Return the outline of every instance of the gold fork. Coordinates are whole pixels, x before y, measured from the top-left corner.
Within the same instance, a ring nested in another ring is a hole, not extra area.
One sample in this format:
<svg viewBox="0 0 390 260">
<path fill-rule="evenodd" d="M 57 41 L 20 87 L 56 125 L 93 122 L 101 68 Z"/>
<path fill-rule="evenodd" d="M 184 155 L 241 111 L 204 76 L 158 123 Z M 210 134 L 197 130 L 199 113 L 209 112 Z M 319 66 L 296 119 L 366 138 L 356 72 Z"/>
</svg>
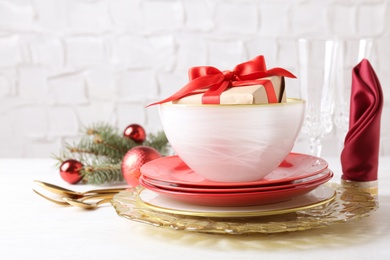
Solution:
<svg viewBox="0 0 390 260">
<path fill-rule="evenodd" d="M 107 201 L 107 202 L 111 200 L 112 198 L 116 193 L 97 194 L 91 195 L 87 195 L 80 198 L 75 199 L 67 197 L 62 197 L 62 200 L 59 200 L 51 198 L 46 196 L 34 189 L 33 190 L 34 192 L 43 198 L 56 204 L 64 206 L 70 206 L 70 205 L 77 206 L 81 207 L 81 204 L 77 205 L 77 202 L 82 203 L 89 204 L 85 202 L 86 200 L 103 198 L 102 199 L 102 201 L 108 200 Z M 100 204 L 104 203 L 97 201 L 99 202 L 91 203 L 92 204 L 97 204 L 96 207 Z"/>
<path fill-rule="evenodd" d="M 81 198 L 85 196 L 96 194 L 106 194 L 117 193 L 121 191 L 127 189 L 125 188 L 117 188 L 101 189 L 91 190 L 83 192 L 79 192 L 67 189 L 53 184 L 41 181 L 35 180 L 33 181 L 36 183 L 47 190 L 60 195 L 64 197 L 73 198 Z"/>
</svg>

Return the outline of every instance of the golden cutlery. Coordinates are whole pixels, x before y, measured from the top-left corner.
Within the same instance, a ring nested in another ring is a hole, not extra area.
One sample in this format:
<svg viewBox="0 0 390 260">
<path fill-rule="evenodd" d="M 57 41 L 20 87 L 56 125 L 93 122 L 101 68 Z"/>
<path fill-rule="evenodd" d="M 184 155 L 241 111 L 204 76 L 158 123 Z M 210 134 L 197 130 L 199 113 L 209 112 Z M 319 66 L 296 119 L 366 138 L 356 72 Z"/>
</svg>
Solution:
<svg viewBox="0 0 390 260">
<path fill-rule="evenodd" d="M 105 199 L 111 200 L 112 198 L 116 193 L 112 193 L 98 194 L 84 196 L 80 198 L 76 199 L 74 199 L 67 197 L 63 197 L 62 200 L 54 199 L 46 196 L 39 192 L 34 189 L 33 190 L 34 192 L 43 198 L 54 203 L 59 205 L 66 206 L 73 205 L 66 199 L 69 199 L 80 202 L 84 202 L 85 200 L 102 198 Z M 75 202 L 71 202 L 74 203 L 75 205 Z"/>
<path fill-rule="evenodd" d="M 112 200 L 112 196 L 111 198 L 107 198 L 94 202 L 86 202 L 79 199 L 65 198 L 62 199 L 71 205 L 85 209 L 89 209 L 88 210 L 97 208 L 100 204 L 107 203 L 111 201 Z"/>
<path fill-rule="evenodd" d="M 117 193 L 121 191 L 127 189 L 125 188 L 117 188 L 101 189 L 91 190 L 83 192 L 80 192 L 67 189 L 53 184 L 41 181 L 35 180 L 33 181 L 36 183 L 47 190 L 60 195 L 64 197 L 73 198 L 81 198 L 87 195 L 98 194 Z"/>
<path fill-rule="evenodd" d="M 34 192 L 43 198 L 52 202 L 59 205 L 67 206 L 70 204 L 66 202 L 66 201 L 53 199 L 46 196 L 40 193 L 34 189 L 33 190 Z"/>
</svg>

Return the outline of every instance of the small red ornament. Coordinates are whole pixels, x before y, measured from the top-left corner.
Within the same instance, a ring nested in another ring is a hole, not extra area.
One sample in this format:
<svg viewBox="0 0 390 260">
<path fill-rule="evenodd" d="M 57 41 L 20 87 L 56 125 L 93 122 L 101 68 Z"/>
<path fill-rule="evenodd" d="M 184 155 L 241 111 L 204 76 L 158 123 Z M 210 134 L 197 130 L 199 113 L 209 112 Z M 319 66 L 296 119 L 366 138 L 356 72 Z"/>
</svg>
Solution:
<svg viewBox="0 0 390 260">
<path fill-rule="evenodd" d="M 124 131 L 124 137 L 132 139 L 134 142 L 139 143 L 139 144 L 144 142 L 146 137 L 146 133 L 143 127 L 137 124 L 130 124 Z"/>
<path fill-rule="evenodd" d="M 80 172 L 83 167 L 82 163 L 78 161 L 73 159 L 70 159 L 63 162 L 60 167 L 60 174 L 63 179 L 67 182 L 71 184 L 75 184 L 81 180 L 82 178 Z"/>
<path fill-rule="evenodd" d="M 153 148 L 146 146 L 137 146 L 128 151 L 124 157 L 121 166 L 123 176 L 127 183 L 132 187 L 139 185 L 139 178 L 141 174 L 140 170 L 141 166 L 150 161 L 161 157 L 161 155 L 158 151 Z"/>
</svg>

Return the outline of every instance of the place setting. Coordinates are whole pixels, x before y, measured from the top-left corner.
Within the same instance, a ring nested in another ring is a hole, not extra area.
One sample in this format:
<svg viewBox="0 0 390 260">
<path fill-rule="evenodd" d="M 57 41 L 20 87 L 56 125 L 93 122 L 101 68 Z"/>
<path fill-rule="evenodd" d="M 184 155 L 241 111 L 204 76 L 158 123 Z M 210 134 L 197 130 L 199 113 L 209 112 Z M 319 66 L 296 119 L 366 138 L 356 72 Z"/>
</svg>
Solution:
<svg viewBox="0 0 390 260">
<path fill-rule="evenodd" d="M 367 58 L 372 42 L 367 40 L 345 42 L 327 39 L 298 39 L 296 43 L 298 58 L 299 91 L 296 97 L 288 97 L 288 80 L 295 80 L 296 76 L 287 70 L 279 67 L 268 69 L 262 55 L 235 66 L 232 71 L 223 71 L 211 66 L 192 67 L 189 71 L 189 83 L 169 97 L 147 106 L 157 106 L 163 130 L 156 135 L 146 133 L 142 126 L 132 123 L 121 133 L 107 124 L 98 124 L 86 129 L 85 135 L 77 145 L 69 146 L 58 158 L 61 178 L 72 185 L 82 183 L 100 187 L 81 192 L 37 180 L 33 181 L 40 189 L 52 194 L 48 195 L 37 189 L 32 190 L 39 196 L 60 206 L 72 206 L 87 210 L 97 209 L 103 205 L 111 204 L 120 217 L 157 227 L 203 233 L 241 235 L 246 234 L 291 232 L 323 227 L 355 220 L 369 216 L 379 207 L 378 196 L 378 169 L 381 113 L 383 105 L 383 95 L 379 80 Z M 341 180 L 333 181 L 335 173 L 326 160 L 321 157 L 323 138 L 332 131 L 333 125 L 341 127 L 344 141 L 339 155 L 342 171 Z M 295 143 L 300 134 L 306 135 L 310 147 L 309 154 L 294 152 Z M 349 70 L 351 77 L 350 83 L 346 78 Z M 67 158 L 79 153 L 79 158 Z"/>
<path fill-rule="evenodd" d="M 377 191 L 377 167 L 366 168 L 367 164 L 378 165 L 379 124 L 383 98 L 379 82 L 368 60 L 364 59 L 352 70 L 352 80 L 350 123 L 341 157 L 343 172 L 341 183 L 331 181 L 334 174 L 327 161 L 321 158 L 321 138 L 329 132 L 328 127 L 332 104 L 328 104 L 332 89 L 328 84 L 334 84 L 337 52 L 337 42 L 299 42 L 299 50 L 306 53 L 301 55 L 300 61 L 302 70 L 313 69 L 307 59 L 314 44 L 323 44 L 325 78 L 320 79 L 322 88 L 330 88 L 320 93 L 327 93 L 321 100 L 308 96 L 313 92 L 307 90 L 308 83 L 301 83 L 301 97 L 295 98 L 286 97 L 285 78 L 296 78 L 293 74 L 282 68 L 267 69 L 263 55 L 238 65 L 231 71 L 222 71 L 210 66 L 190 68 L 190 82 L 170 97 L 149 106 L 158 106 L 164 131 L 175 154 L 158 158 L 145 163 L 140 169 L 139 185 L 116 193 L 111 202 L 119 216 L 132 220 L 157 227 L 203 233 L 240 235 L 245 234 L 290 232 L 322 227 L 354 220 L 371 215 L 378 208 Z M 311 154 L 296 153 L 291 151 L 301 130 L 306 134 L 311 133 Z M 362 154 L 361 141 L 370 152 Z M 369 97 L 372 102 L 355 102 Z M 320 104 L 317 111 L 312 102 Z M 307 75 L 308 71 L 300 71 L 300 75 Z M 369 135 L 372 142 L 367 141 Z"/>
<path fill-rule="evenodd" d="M 153 168 L 160 163 L 164 164 L 163 159 L 157 159 L 141 167 L 143 173 L 140 179 L 140 186 L 116 194 L 111 202 L 119 215 L 126 218 L 155 226 L 198 232 L 228 234 L 275 233 L 289 231 L 295 231 L 327 226 L 336 223 L 342 223 L 370 215 L 377 207 L 377 202 L 371 194 L 361 190 L 347 188 L 335 183 L 329 183 L 334 175 L 325 162 L 321 167 L 313 167 L 311 174 L 304 170 L 305 174 L 298 174 L 294 177 L 288 176 L 278 179 L 233 183 L 214 182 L 200 178 L 191 184 L 192 175 L 187 181 L 181 175 L 178 182 L 174 179 L 175 171 L 170 172 L 171 180 L 163 179 L 154 176 Z M 307 157 L 308 162 L 316 158 L 305 155 L 291 154 L 295 156 Z M 176 157 L 167 157 L 166 160 L 174 160 L 179 161 Z M 189 173 L 196 175 L 191 169 L 183 168 Z M 275 177 L 278 171 L 282 166 L 275 170 Z M 151 174 L 154 179 L 148 179 Z M 296 168 L 308 166 L 304 165 Z"/>
</svg>

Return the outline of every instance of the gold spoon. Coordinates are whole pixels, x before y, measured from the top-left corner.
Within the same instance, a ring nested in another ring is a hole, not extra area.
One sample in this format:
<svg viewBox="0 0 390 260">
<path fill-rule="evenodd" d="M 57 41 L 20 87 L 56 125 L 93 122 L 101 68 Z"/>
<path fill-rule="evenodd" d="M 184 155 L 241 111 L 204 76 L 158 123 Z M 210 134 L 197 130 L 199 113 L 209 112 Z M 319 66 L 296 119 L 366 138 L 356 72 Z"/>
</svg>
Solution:
<svg viewBox="0 0 390 260">
<path fill-rule="evenodd" d="M 70 204 L 65 201 L 56 200 L 45 196 L 34 189 L 33 190 L 34 192 L 43 198 L 52 202 L 59 205 L 66 206 L 70 206 L 68 205 Z"/>
<path fill-rule="evenodd" d="M 60 195 L 65 197 L 74 198 L 81 198 L 87 195 L 96 194 L 117 193 L 127 188 L 117 188 L 103 189 L 91 190 L 83 192 L 79 192 L 67 189 L 53 184 L 41 181 L 35 180 L 34 181 L 42 187 L 52 192 Z"/>
<path fill-rule="evenodd" d="M 112 196 L 111 198 L 107 198 L 94 202 L 89 203 L 84 201 L 79 200 L 70 198 L 63 198 L 65 201 L 71 205 L 85 209 L 92 210 L 90 209 L 95 209 L 101 204 L 110 202 L 112 200 Z"/>
<path fill-rule="evenodd" d="M 56 204 L 64 206 L 67 206 L 72 205 L 65 199 L 72 199 L 68 197 L 63 197 L 62 200 L 58 200 L 56 199 L 50 198 L 40 193 L 34 189 L 33 190 L 34 192 L 43 198 L 52 202 Z M 101 198 L 105 198 L 111 200 L 112 198 L 116 193 L 107 193 L 105 194 L 99 194 L 84 196 L 80 198 L 76 199 L 81 202 L 82 202 L 89 199 Z"/>
</svg>

